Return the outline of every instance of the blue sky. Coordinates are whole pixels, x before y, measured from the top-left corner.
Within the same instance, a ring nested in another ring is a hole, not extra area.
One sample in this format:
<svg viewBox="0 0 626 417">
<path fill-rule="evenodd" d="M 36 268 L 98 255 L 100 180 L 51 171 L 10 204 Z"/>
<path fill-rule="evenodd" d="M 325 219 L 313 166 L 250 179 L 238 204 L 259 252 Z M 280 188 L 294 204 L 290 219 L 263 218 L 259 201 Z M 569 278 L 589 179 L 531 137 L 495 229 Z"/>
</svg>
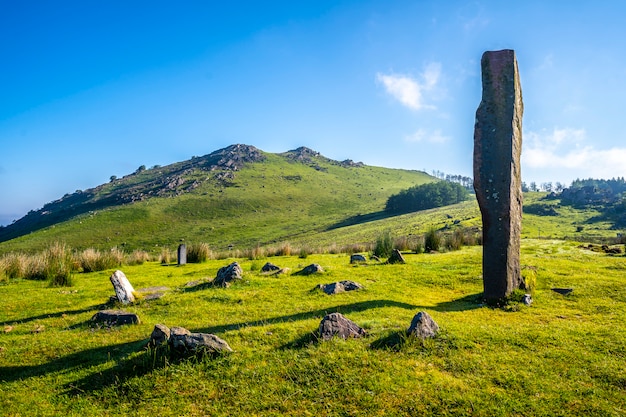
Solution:
<svg viewBox="0 0 626 417">
<path fill-rule="evenodd" d="M 0 196 L 0 224 L 6 224 L 69 192 L 90 188 L 134 171 L 138 166 L 164 165 L 202 155 L 235 143 L 251 144 L 267 152 L 283 152 L 304 145 L 338 161 L 348 158 L 371 165 L 471 175 L 474 119 L 481 95 L 480 58 L 485 50 L 514 49 L 518 59 L 524 101 L 522 173 L 524 181 L 570 183 L 574 178 L 626 176 L 626 146 L 624 128 L 626 101 L 626 3 L 621 1 L 417 1 L 181 1 L 0 1 Z"/>
</svg>

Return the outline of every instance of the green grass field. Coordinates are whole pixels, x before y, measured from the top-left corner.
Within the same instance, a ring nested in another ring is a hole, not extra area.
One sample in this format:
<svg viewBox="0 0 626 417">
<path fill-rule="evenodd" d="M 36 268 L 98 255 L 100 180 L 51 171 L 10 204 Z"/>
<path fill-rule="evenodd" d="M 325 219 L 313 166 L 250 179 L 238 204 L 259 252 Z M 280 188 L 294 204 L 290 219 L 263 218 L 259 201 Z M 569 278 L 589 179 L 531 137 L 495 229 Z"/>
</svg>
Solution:
<svg viewBox="0 0 626 417">
<path fill-rule="evenodd" d="M 626 414 L 626 258 L 580 249 L 575 242 L 525 238 L 522 242 L 522 264 L 537 268 L 537 286 L 532 307 L 513 305 L 499 310 L 478 304 L 482 290 L 480 246 L 447 253 L 406 255 L 406 265 L 351 266 L 347 254 L 276 257 L 259 260 L 238 259 L 245 271 L 243 280 L 228 288 L 185 289 L 185 282 L 214 277 L 217 270 L 234 259 L 218 260 L 178 267 L 150 263 L 122 268 L 135 288 L 165 285 L 171 289 L 161 300 L 141 301 L 126 309 L 139 314 L 142 324 L 102 329 L 91 325 L 90 318 L 114 292 L 108 278 L 113 270 L 75 275 L 73 287 L 50 287 L 43 281 L 11 280 L 0 285 L 0 324 L 0 414 L 10 416 L 52 415 L 83 416 L 159 415 L 220 416 L 244 415 L 389 416 L 441 415 L 468 416 L 620 416 Z M 216 334 L 227 341 L 235 352 L 221 357 L 167 362 L 143 349 L 156 323 Z M 369 332 L 365 339 L 317 341 L 314 334 L 324 314 L 339 311 Z M 426 310 L 442 328 L 438 338 L 422 342 L 403 336 L 414 314 Z M 326 272 L 311 276 L 265 276 L 258 271 L 267 259 L 294 272 L 311 263 L 319 263 Z M 351 279 L 365 285 L 364 290 L 329 296 L 313 289 L 317 284 Z M 550 290 L 554 287 L 572 287 L 573 293 L 565 297 Z"/>
</svg>

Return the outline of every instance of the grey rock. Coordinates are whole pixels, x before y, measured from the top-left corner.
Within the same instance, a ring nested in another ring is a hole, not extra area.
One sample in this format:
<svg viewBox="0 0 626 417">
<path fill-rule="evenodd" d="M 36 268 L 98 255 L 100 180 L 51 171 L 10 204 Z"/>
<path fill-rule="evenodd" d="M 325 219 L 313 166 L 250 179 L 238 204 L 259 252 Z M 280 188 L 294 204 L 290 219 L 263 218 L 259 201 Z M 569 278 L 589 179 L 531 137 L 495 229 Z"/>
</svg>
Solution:
<svg viewBox="0 0 626 417">
<path fill-rule="evenodd" d="M 106 324 L 108 326 L 122 325 L 129 324 L 139 324 L 140 320 L 137 314 L 124 311 L 120 310 L 103 310 L 96 313 L 91 319 L 93 322 Z"/>
<path fill-rule="evenodd" d="M 340 293 L 347 291 L 351 291 L 356 290 L 363 288 L 363 286 L 356 282 L 348 280 L 344 280 L 342 281 L 333 283 L 325 284 L 320 284 L 317 288 L 321 289 L 324 292 L 329 295 Z"/>
<path fill-rule="evenodd" d="M 439 326 L 437 324 L 428 313 L 423 311 L 417 313 L 413 318 L 409 328 L 408 329 L 408 333 L 422 339 L 435 337 L 439 330 Z"/>
<path fill-rule="evenodd" d="M 390 257 L 387 262 L 391 264 L 400 263 L 404 264 L 406 262 L 403 256 L 399 250 L 395 249 L 394 249 L 391 256 Z"/>
<path fill-rule="evenodd" d="M 528 306 L 529 306 L 532 304 L 533 300 L 531 295 L 529 294 L 525 294 L 522 298 L 522 303 Z"/>
<path fill-rule="evenodd" d="M 219 286 L 228 287 L 232 281 L 242 279 L 243 275 L 243 271 L 241 267 L 236 261 L 232 263 L 219 269 L 216 277 L 213 283 Z"/>
<path fill-rule="evenodd" d="M 193 333 L 186 329 L 181 327 L 172 327 L 170 333 L 169 344 L 174 351 L 180 354 L 190 354 L 207 353 L 212 354 L 226 352 L 232 352 L 231 348 L 226 341 L 213 334 L 203 333 Z"/>
<path fill-rule="evenodd" d="M 482 216 L 483 232 L 483 275 L 484 297 L 487 302 L 498 302 L 512 293 L 522 282 L 520 266 L 520 244 L 522 209 L 521 173 L 520 160 L 522 145 L 522 124 L 523 106 L 520 79 L 514 50 L 486 51 L 481 59 L 483 93 L 481 102 L 477 110 L 474 134 L 474 154 L 473 159 L 474 187 Z"/>
<path fill-rule="evenodd" d="M 177 262 L 179 266 L 181 265 L 185 265 L 187 262 L 187 249 L 185 244 L 181 244 L 178 246 L 177 253 Z"/>
<path fill-rule="evenodd" d="M 318 264 L 311 264 L 302 269 L 302 270 L 297 272 L 296 275 L 309 275 L 317 273 L 321 273 L 324 272 L 322 267 Z"/>
<path fill-rule="evenodd" d="M 129 304 L 135 302 L 134 289 L 125 275 L 121 270 L 117 270 L 110 276 L 110 280 L 114 288 L 116 294 L 117 300 L 123 304 Z"/>
<path fill-rule="evenodd" d="M 367 261 L 364 255 L 360 254 L 352 254 L 350 258 L 350 264 L 359 263 L 364 263 Z"/>
<path fill-rule="evenodd" d="M 268 262 L 261 268 L 261 272 L 270 272 L 279 271 L 281 268 L 279 266 L 275 265 L 270 262 Z"/>
<path fill-rule="evenodd" d="M 162 324 L 156 324 L 151 334 L 149 344 L 151 346 L 160 346 L 169 342 L 170 336 L 170 329 L 166 326 Z"/>
<path fill-rule="evenodd" d="M 365 330 L 357 325 L 356 324 L 339 313 L 332 313 L 325 316 L 320 323 L 319 328 L 319 335 L 324 340 L 329 340 L 336 336 L 344 339 L 353 338 L 359 338 L 365 336 L 366 334 Z"/>
</svg>

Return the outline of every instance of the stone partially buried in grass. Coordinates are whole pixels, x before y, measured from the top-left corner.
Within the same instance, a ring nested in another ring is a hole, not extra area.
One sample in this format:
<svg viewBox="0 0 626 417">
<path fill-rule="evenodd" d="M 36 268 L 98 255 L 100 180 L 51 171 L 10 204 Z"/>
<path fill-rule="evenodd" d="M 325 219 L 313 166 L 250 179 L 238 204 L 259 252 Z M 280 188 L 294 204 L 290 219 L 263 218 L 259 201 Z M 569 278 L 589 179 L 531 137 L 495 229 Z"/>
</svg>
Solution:
<svg viewBox="0 0 626 417">
<path fill-rule="evenodd" d="M 360 338 L 366 335 L 366 333 L 364 329 L 360 327 L 350 320 L 346 318 L 340 313 L 332 313 L 325 316 L 320 323 L 319 328 L 319 335 L 324 340 L 329 340 L 336 336 L 344 339 L 353 338 Z"/>
<path fill-rule="evenodd" d="M 323 273 L 324 271 L 322 267 L 318 264 L 313 263 L 307 266 L 301 270 L 295 273 L 294 275 L 311 275 L 317 273 Z"/>
<path fill-rule="evenodd" d="M 325 294 L 331 295 L 354 290 L 362 289 L 363 287 L 362 285 L 356 282 L 348 280 L 344 280 L 338 282 L 326 284 L 320 284 L 315 288 L 321 289 Z"/>
<path fill-rule="evenodd" d="M 233 351 L 226 341 L 213 334 L 203 333 L 193 333 L 186 329 L 181 327 L 172 327 L 171 329 L 162 324 L 157 324 L 153 330 L 148 345 L 155 347 L 161 346 L 167 343 L 173 352 L 179 355 L 186 356 L 205 353 L 210 354 L 218 354 Z"/>
<path fill-rule="evenodd" d="M 103 310 L 96 313 L 91 319 L 91 322 L 102 323 L 108 326 L 112 326 L 130 324 L 139 324 L 140 320 L 137 314 L 128 312 L 121 310 Z"/>
</svg>

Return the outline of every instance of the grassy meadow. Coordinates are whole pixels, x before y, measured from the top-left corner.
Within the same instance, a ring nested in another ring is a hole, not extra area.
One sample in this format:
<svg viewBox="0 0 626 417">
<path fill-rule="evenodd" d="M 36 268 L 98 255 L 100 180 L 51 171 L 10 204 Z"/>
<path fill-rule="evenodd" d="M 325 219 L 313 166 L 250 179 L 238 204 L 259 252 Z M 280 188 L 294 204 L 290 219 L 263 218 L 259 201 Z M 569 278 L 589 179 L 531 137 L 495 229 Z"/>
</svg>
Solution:
<svg viewBox="0 0 626 417">
<path fill-rule="evenodd" d="M 626 414 L 626 258 L 582 249 L 574 242 L 526 238 L 522 242 L 522 264 L 536 269 L 537 284 L 532 306 L 513 304 L 498 310 L 480 304 L 482 247 L 476 246 L 450 252 L 406 255 L 406 265 L 385 265 L 370 260 L 367 265 L 350 266 L 348 254 L 222 259 L 176 267 L 153 262 L 121 267 L 136 289 L 154 286 L 170 287 L 163 299 L 138 302 L 124 309 L 139 314 L 142 324 L 108 328 L 91 325 L 90 319 L 114 293 L 108 278 L 114 270 L 74 274 L 71 287 L 53 287 L 44 281 L 12 279 L 0 284 L 0 390 L 0 414 L 9 416 L 54 415 L 107 416 L 140 415 L 230 416 L 234 415 L 399 416 L 431 415 L 478 416 L 618 416 Z M 223 356 L 171 361 L 144 348 L 156 323 L 216 334 L 228 342 L 235 352 Z M 324 314 L 338 311 L 365 329 L 369 335 L 362 339 L 318 341 L 314 334 Z M 218 269 L 236 259 L 242 266 L 245 278 L 228 288 L 186 287 L 187 282 L 214 277 Z M 421 341 L 404 336 L 413 316 L 426 310 L 442 328 L 436 339 Z M 364 284 L 363 290 L 327 296 L 314 286 L 347 279 Z M 292 271 L 281 276 L 266 276 L 259 271 L 266 260 Z M 305 277 L 292 274 L 310 263 L 319 263 L 326 272 Z M 554 287 L 569 287 L 575 290 L 566 297 L 550 290 Z"/>
</svg>

